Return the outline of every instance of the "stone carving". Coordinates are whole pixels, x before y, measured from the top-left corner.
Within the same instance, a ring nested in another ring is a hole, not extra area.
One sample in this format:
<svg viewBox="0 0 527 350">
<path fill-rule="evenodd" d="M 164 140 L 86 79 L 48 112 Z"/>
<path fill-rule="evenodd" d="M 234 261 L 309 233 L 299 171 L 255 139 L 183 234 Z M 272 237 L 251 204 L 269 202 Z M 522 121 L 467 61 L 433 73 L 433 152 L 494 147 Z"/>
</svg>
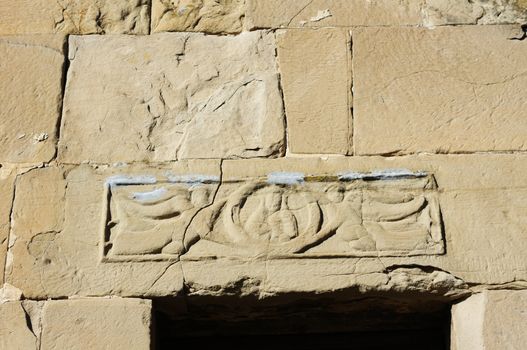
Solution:
<svg viewBox="0 0 527 350">
<path fill-rule="evenodd" d="M 356 256 L 400 256 L 444 253 L 444 249 L 436 184 L 433 176 L 422 173 L 393 172 L 350 173 L 326 177 L 305 177 L 301 174 L 271 174 L 265 179 L 248 179 L 237 181 L 227 181 L 199 176 L 194 178 L 159 182 L 152 177 L 111 179 L 107 183 L 108 208 L 105 217 L 103 260 L 126 260 L 177 259 L 185 253 L 189 258 L 209 256 L 269 256 L 273 257 Z"/>
</svg>

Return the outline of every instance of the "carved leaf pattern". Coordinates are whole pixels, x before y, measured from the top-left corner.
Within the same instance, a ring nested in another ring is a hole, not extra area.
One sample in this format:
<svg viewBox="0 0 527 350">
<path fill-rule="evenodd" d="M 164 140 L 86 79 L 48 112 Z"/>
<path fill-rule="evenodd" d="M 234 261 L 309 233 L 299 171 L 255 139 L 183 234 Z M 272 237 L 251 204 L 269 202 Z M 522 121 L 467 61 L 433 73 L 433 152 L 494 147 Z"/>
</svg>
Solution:
<svg viewBox="0 0 527 350">
<path fill-rule="evenodd" d="M 109 212 L 105 222 L 105 260 L 120 259 L 128 260 L 177 259 L 183 255 L 195 256 L 201 252 L 215 256 L 252 256 L 256 255 L 279 256 L 398 256 L 432 254 L 442 254 L 444 249 L 437 189 L 433 176 L 415 178 L 345 181 L 310 181 L 292 184 L 277 184 L 258 179 L 226 183 L 206 184 L 163 183 L 157 184 L 114 185 L 109 190 Z"/>
</svg>

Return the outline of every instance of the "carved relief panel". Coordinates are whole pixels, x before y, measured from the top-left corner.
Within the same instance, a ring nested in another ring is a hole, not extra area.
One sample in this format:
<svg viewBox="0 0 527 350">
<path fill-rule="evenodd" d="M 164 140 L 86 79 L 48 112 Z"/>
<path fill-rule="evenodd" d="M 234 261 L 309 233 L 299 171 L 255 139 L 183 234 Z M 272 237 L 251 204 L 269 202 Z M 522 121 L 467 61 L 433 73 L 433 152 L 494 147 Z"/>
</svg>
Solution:
<svg viewBox="0 0 527 350">
<path fill-rule="evenodd" d="M 298 174 L 273 173 L 266 178 L 255 178 L 221 182 L 217 179 L 198 176 L 160 181 L 153 177 L 123 178 L 108 179 L 106 194 L 107 205 L 104 220 L 102 256 L 104 261 L 177 259 L 184 254 L 188 259 L 225 256 L 240 257 L 254 256 L 303 258 L 326 256 L 400 256 L 442 254 L 444 250 L 437 186 L 432 175 L 402 171 L 368 173 L 350 173 L 333 176 L 317 177 Z"/>
</svg>

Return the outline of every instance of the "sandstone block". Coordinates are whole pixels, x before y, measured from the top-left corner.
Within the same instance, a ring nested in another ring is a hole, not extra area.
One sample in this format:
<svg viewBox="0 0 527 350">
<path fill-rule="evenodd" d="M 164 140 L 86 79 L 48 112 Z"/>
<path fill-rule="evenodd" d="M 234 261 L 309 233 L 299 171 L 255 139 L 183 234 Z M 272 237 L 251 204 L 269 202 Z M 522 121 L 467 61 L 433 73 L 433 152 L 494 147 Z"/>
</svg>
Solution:
<svg viewBox="0 0 527 350">
<path fill-rule="evenodd" d="M 247 0 L 247 27 L 252 28 L 281 28 L 351 26 L 398 25 L 417 25 L 421 23 L 421 16 L 422 0 L 386 1 L 338 0 Z"/>
<path fill-rule="evenodd" d="M 278 52 L 288 129 L 288 141 L 291 153 L 323 153 L 346 154 L 350 148 L 351 130 L 351 117 L 350 113 L 351 97 L 351 52 L 349 32 L 345 30 L 335 29 L 323 29 L 313 30 L 288 30 L 279 36 Z"/>
<path fill-rule="evenodd" d="M 44 0 L 3 0 L 0 4 L 0 34 L 6 35 L 23 34 L 41 34 L 58 33 L 71 34 L 112 33 L 149 34 L 149 15 L 150 9 L 148 0 L 60 0 L 56 1 Z"/>
<path fill-rule="evenodd" d="M 368 28 L 358 29 L 353 32 L 354 102 L 354 146 L 357 154 L 403 154 L 419 152 L 452 153 L 484 151 L 506 151 L 527 149 L 524 137 L 527 126 L 526 112 L 527 104 L 522 92 L 527 88 L 527 77 L 524 67 L 527 45 L 522 41 L 512 39 L 521 35 L 514 26 L 461 26 L 457 27 L 439 27 L 433 30 L 421 28 Z"/>
<path fill-rule="evenodd" d="M 12 302 L 0 303 L 0 349 L 25 350 L 37 350 L 37 337 L 28 326 L 26 319 L 27 315 L 20 301 L 14 301 Z"/>
<path fill-rule="evenodd" d="M 525 23 L 527 16 L 527 5 L 524 0 L 419 0 L 385 1 L 339 0 L 247 0 L 246 26 L 250 29 L 259 28 L 290 28 L 313 27 L 386 26 L 410 26 L 421 25 L 429 27 L 441 25 L 479 24 L 494 24 Z"/>
<path fill-rule="evenodd" d="M 426 0 L 423 9 L 423 25 L 428 26 L 455 24 L 500 24 L 515 23 L 524 24 L 527 20 L 527 3 L 523 0 L 477 0 L 473 1 L 469 0 Z"/>
<path fill-rule="evenodd" d="M 245 14 L 245 0 L 153 0 L 152 5 L 152 32 L 173 31 L 192 31 L 214 33 L 238 33 L 242 31 Z"/>
<path fill-rule="evenodd" d="M 59 149 L 59 156 L 62 162 L 77 163 L 88 160 L 105 163 L 121 161 L 164 161 L 184 158 L 273 157 L 283 153 L 284 133 L 283 109 L 275 60 L 275 34 L 264 32 L 251 32 L 233 36 L 208 36 L 190 33 L 162 33 L 147 37 L 101 37 L 99 36 L 70 38 L 70 66 L 64 104 L 63 131 Z"/>
<path fill-rule="evenodd" d="M 156 231 L 157 216 L 146 215 L 146 223 L 132 217 L 126 219 L 132 222 L 130 226 L 133 230 L 123 235 L 131 240 L 118 238 L 116 242 L 112 241 L 118 234 L 114 229 L 111 243 L 116 244 L 116 253 L 109 255 L 115 261 L 100 263 L 110 247 L 105 246 L 106 236 L 107 191 L 111 188 L 121 189 L 118 184 L 129 183 L 127 189 L 133 189 L 134 182 L 149 183 L 153 178 L 159 179 L 158 192 L 144 194 L 148 191 L 132 190 L 131 195 L 137 191 L 135 205 L 148 207 L 156 201 L 156 195 L 163 195 L 163 188 L 168 189 L 172 183 L 166 183 L 164 187 L 162 181 L 183 181 L 179 187 L 179 192 L 175 190 L 166 194 L 172 198 L 165 206 L 164 210 L 170 210 L 172 204 L 183 211 L 176 215 L 161 216 L 161 222 L 166 221 L 165 227 L 172 224 L 177 228 L 178 220 L 184 221 L 191 214 L 196 212 L 211 193 L 202 190 L 208 190 L 208 185 L 199 186 L 200 179 L 218 179 L 220 174 L 219 161 L 188 161 L 154 168 L 131 166 L 113 168 L 82 166 L 73 168 L 63 167 L 36 169 L 20 176 L 17 184 L 13 214 L 12 236 L 16 238 L 10 251 L 13 257 L 11 265 L 7 272 L 9 282 L 20 289 L 28 299 L 40 296 L 88 295 L 93 296 L 116 295 L 132 296 L 177 294 L 183 287 L 181 268 L 175 259 L 123 259 L 125 255 L 145 256 L 162 248 L 170 242 L 175 242 L 168 249 L 178 249 L 178 243 L 183 241 L 184 232 L 177 231 L 165 238 L 162 224 Z M 153 206 L 153 210 L 163 210 L 161 201 L 161 206 Z M 186 198 L 186 189 L 195 194 Z M 201 174 L 199 178 L 193 178 L 194 174 Z M 134 221 L 140 224 L 136 227 Z"/>
<path fill-rule="evenodd" d="M 5 280 L 21 290 L 26 298 L 43 298 L 78 295 L 164 296 L 190 292 L 195 295 L 249 294 L 264 297 L 289 292 L 324 292 L 348 289 L 355 292 L 418 292 L 451 300 L 467 293 L 467 283 L 518 286 L 519 281 L 527 279 L 524 267 L 527 240 L 523 228 L 527 223 L 523 204 L 526 194 L 527 180 L 523 174 L 527 163 L 525 155 L 437 155 L 398 157 L 351 157 L 230 160 L 221 161 L 204 160 L 182 161 L 164 165 L 95 166 L 87 165 L 36 169 L 20 176 L 16 187 L 12 233 L 16 238 L 10 251 L 13 258 Z M 25 204 L 32 193 L 35 197 L 32 204 Z"/>
<path fill-rule="evenodd" d="M 48 301 L 44 306 L 42 314 L 42 325 L 41 350 L 48 350 L 68 349 L 77 350 L 108 349 L 142 349 L 147 350 L 151 349 L 151 337 L 150 333 L 151 321 L 151 304 L 150 300 L 132 299 L 114 299 L 83 299 Z"/>
<path fill-rule="evenodd" d="M 0 37 L 0 55 L 2 59 L 0 66 L 0 74 L 2 81 L 0 88 L 0 101 L 2 105 L 0 112 L 0 162 L 24 163 L 49 161 L 54 155 L 56 150 L 56 126 L 60 115 L 62 100 L 62 86 L 64 58 L 63 53 L 64 37 L 60 35 L 43 35 L 41 36 L 7 37 Z"/>
<path fill-rule="evenodd" d="M 469 349 L 479 350 L 520 349 L 527 343 L 527 335 L 525 331 L 527 322 L 527 290 L 487 290 L 476 294 L 452 307 L 451 345 L 454 350 Z"/>
</svg>

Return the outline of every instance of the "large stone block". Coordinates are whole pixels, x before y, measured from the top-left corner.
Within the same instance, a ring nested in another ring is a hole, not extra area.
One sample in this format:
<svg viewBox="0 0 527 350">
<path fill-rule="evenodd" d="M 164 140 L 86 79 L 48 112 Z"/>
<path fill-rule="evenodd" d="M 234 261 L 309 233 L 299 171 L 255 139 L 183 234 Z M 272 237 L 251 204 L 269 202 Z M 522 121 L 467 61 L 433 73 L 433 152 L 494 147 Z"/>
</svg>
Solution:
<svg viewBox="0 0 527 350">
<path fill-rule="evenodd" d="M 225 160 L 220 171 L 220 161 L 193 160 L 155 166 L 135 165 L 115 167 L 88 165 L 36 169 L 20 176 L 16 186 L 12 233 L 16 238 L 10 251 L 13 258 L 5 279 L 30 298 L 62 297 L 69 295 L 88 295 L 157 296 L 190 293 L 198 295 L 217 295 L 235 293 L 269 296 L 289 292 L 325 292 L 346 289 L 354 291 L 400 292 L 417 291 L 453 299 L 467 293 L 467 284 L 507 284 L 511 286 L 527 278 L 524 267 L 527 240 L 523 228 L 527 223 L 524 207 L 527 181 L 523 174 L 527 163 L 525 155 L 430 155 L 392 158 L 379 157 L 287 158 L 271 160 Z M 32 204 L 26 203 L 33 193 Z"/>
<path fill-rule="evenodd" d="M 151 301 L 138 299 L 93 299 L 58 300 L 45 302 L 42 312 L 42 326 L 41 345 L 40 350 L 57 350 L 62 349 L 81 350 L 104 349 L 128 349 L 151 350 L 151 324 L 152 318 Z"/>
<path fill-rule="evenodd" d="M 149 34 L 149 19 L 150 11 L 149 0 L 59 0 L 55 1 L 47 0 L 3 0 L 0 4 L 0 35 L 27 34 L 41 34 L 58 33 L 71 34 L 110 33 Z"/>
<path fill-rule="evenodd" d="M 21 350 L 37 350 L 37 337 L 29 327 L 27 320 L 28 317 L 21 301 L 12 301 L 10 302 L 0 303 L 0 349 Z"/>
<path fill-rule="evenodd" d="M 149 168 L 134 166 L 108 169 L 88 166 L 35 169 L 19 177 L 15 193 L 12 234 L 17 237 L 10 251 L 13 257 L 5 278 L 21 290 L 27 298 L 35 298 L 39 296 L 90 295 L 100 296 L 109 295 L 139 296 L 146 295 L 168 295 L 177 293 L 183 288 L 181 268 L 172 259 L 149 263 L 130 259 L 116 262 L 101 264 L 104 250 L 107 205 L 106 190 L 112 184 L 121 182 L 147 181 L 153 177 L 164 179 L 197 174 L 216 179 L 220 174 L 219 161 L 204 161 L 197 163 L 190 161 L 161 167 Z M 148 249 L 160 249 L 165 245 L 143 227 L 143 253 L 148 253 Z M 185 203 L 185 198 L 174 196 L 175 204 Z M 159 247 L 152 247 L 151 240 L 157 240 Z M 188 204 L 196 203 L 197 199 L 192 202 L 189 198 Z M 33 283 L 38 280 L 43 283 Z"/>
<path fill-rule="evenodd" d="M 362 28 L 353 31 L 354 102 L 354 146 L 357 154 L 404 154 L 420 152 L 448 153 L 527 150 L 524 136 L 527 130 L 527 101 L 522 93 L 527 87 L 527 76 L 525 66 L 527 47 L 524 41 L 514 39 L 523 36 L 519 28 L 511 26 L 460 26 L 456 27 L 441 27 L 431 30 L 423 28 Z"/>
<path fill-rule="evenodd" d="M 527 290 L 486 290 L 452 306 L 452 313 L 451 342 L 453 350 L 471 349 L 476 350 L 509 350 L 522 349 L 527 342 L 526 326 L 527 322 Z"/>
<path fill-rule="evenodd" d="M 417 25 L 421 23 L 421 12 L 423 0 L 387 1 L 339 0 L 247 0 L 247 27 L 252 28 L 280 28 L 317 27 L 391 25 Z"/>
<path fill-rule="evenodd" d="M 0 37 L 0 74 L 2 81 L 0 88 L 0 102 L 2 106 L 0 110 L 0 162 L 26 163 L 35 162 L 45 162 L 51 160 L 56 151 L 57 124 L 60 114 L 62 102 L 62 90 L 63 68 L 65 62 L 63 49 L 65 38 L 61 35 L 43 35 L 39 36 Z"/>
<path fill-rule="evenodd" d="M 350 148 L 351 132 L 352 128 L 350 111 L 351 105 L 351 52 L 349 31 L 338 29 L 288 30 L 279 35 L 278 52 L 288 129 L 288 138 L 289 148 L 292 153 L 322 153 L 347 154 Z"/>
<path fill-rule="evenodd" d="M 214 33 L 238 33 L 242 31 L 245 14 L 245 0 L 153 0 L 152 5 L 152 32 L 173 31 L 192 31 Z"/>
<path fill-rule="evenodd" d="M 102 163 L 138 161 L 164 161 L 184 158 L 273 157 L 283 153 L 285 136 L 282 104 L 275 58 L 275 35 L 267 32 L 252 32 L 233 36 L 210 36 L 188 33 L 162 33 L 147 37 L 110 36 L 106 37 L 96 36 L 72 37 L 70 41 L 70 66 L 64 104 L 63 129 L 59 150 L 60 161 L 76 163 L 89 160 Z"/>
<path fill-rule="evenodd" d="M 524 0 L 414 0 L 392 1 L 335 0 L 247 0 L 247 15 L 246 24 L 249 29 L 260 28 L 280 28 L 374 26 L 413 26 L 420 25 L 431 27 L 442 25 L 526 23 L 527 15 L 527 5 Z"/>
<path fill-rule="evenodd" d="M 430 26 L 454 24 L 498 24 L 517 23 L 522 24 L 527 21 L 527 3 L 523 0 L 426 0 L 423 9 L 423 25 Z"/>
</svg>

